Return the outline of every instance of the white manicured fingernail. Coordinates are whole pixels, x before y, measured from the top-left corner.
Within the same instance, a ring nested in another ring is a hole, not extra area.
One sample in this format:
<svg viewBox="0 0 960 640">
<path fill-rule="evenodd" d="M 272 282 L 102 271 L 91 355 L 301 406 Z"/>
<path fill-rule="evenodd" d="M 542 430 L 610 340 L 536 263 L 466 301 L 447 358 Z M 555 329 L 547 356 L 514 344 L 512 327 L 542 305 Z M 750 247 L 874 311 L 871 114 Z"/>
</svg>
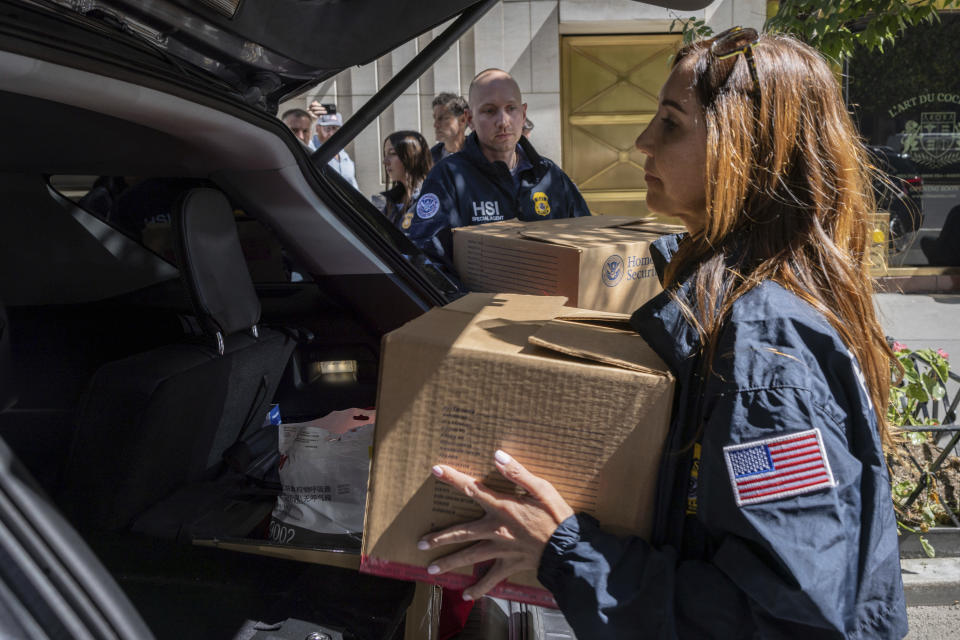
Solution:
<svg viewBox="0 0 960 640">
<path fill-rule="evenodd" d="M 422 551 L 429 550 L 430 546 L 430 545 L 427 541 L 423 540 L 422 540 L 417 543 L 417 548 Z"/>
<path fill-rule="evenodd" d="M 505 464 L 509 463 L 512 459 L 510 455 L 505 452 L 501 450 L 497 450 L 494 456 L 495 460 L 501 464 Z"/>
<path fill-rule="evenodd" d="M 437 477 L 442 477 L 443 473 L 443 468 L 438 465 L 434 465 L 431 470 L 433 475 Z"/>
<path fill-rule="evenodd" d="M 462 597 L 464 601 L 472 601 L 473 599 L 474 598 L 470 595 L 466 593 L 463 593 Z"/>
<path fill-rule="evenodd" d="M 440 572 L 440 568 L 436 565 L 429 565 L 427 569 L 427 573 L 431 575 L 434 575 L 439 573 Z"/>
</svg>

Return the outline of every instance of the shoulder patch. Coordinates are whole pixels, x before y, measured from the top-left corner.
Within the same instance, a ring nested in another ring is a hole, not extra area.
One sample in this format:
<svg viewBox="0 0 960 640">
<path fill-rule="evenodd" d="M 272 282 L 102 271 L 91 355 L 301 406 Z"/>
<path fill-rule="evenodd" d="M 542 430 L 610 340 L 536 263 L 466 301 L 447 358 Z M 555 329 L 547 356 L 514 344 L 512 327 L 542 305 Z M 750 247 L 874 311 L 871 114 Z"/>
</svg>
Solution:
<svg viewBox="0 0 960 640">
<path fill-rule="evenodd" d="M 419 217 L 423 219 L 428 219 L 433 217 L 439 209 L 439 199 L 434 193 L 426 193 L 421 196 L 417 204 L 416 212 Z"/>
<path fill-rule="evenodd" d="M 738 506 L 767 502 L 807 493 L 835 486 L 835 482 L 826 454 L 819 429 L 815 429 L 726 447 L 723 450 L 732 489 Z"/>
</svg>

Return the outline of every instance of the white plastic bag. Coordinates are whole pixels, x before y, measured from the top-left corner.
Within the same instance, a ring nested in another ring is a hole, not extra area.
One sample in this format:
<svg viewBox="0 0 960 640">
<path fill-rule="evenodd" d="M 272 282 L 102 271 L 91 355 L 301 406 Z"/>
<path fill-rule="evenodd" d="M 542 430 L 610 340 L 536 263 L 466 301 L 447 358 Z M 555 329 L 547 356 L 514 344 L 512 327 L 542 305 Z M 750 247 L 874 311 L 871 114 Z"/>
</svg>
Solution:
<svg viewBox="0 0 960 640">
<path fill-rule="evenodd" d="M 370 410 L 352 409 L 334 412 L 323 418 L 305 423 L 280 424 L 279 450 L 281 454 L 279 472 L 282 488 L 273 511 L 270 528 L 270 538 L 275 542 L 300 546 L 359 545 L 362 535 L 365 503 L 375 412 Z"/>
</svg>

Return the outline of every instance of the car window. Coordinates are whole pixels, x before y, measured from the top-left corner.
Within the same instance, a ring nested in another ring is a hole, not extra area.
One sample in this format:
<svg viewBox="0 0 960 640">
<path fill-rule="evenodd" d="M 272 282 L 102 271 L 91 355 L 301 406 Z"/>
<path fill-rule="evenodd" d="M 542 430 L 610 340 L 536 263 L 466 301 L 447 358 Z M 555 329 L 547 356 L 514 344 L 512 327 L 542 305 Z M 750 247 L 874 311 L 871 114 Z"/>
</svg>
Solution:
<svg viewBox="0 0 960 640">
<path fill-rule="evenodd" d="M 81 208 L 119 231 L 174 267 L 178 266 L 172 232 L 173 211 L 179 200 L 190 189 L 201 187 L 217 187 L 209 181 L 195 178 L 60 175 L 51 177 L 51 185 Z M 238 207 L 233 207 L 240 244 L 254 284 L 275 284 L 310 280 L 309 274 L 284 250 L 276 236 L 270 229 Z"/>
<path fill-rule="evenodd" d="M 4 251 L 0 252 L 0 288 L 4 293 L 4 302 L 7 306 L 81 303 L 109 298 L 176 278 L 179 272 L 168 263 L 158 258 L 130 238 L 83 209 L 51 187 L 45 177 L 38 174 L 18 173 L 0 175 L 0 189 L 4 194 L 4 215 L 0 217 L 0 233 L 5 241 Z"/>
<path fill-rule="evenodd" d="M 901 34 L 893 46 L 872 51 L 858 50 L 847 65 L 849 80 L 847 98 L 878 167 L 893 184 L 893 188 L 879 198 L 881 210 L 890 215 L 891 266 L 959 266 L 960 226 L 960 81 L 955 62 L 960 54 L 960 16 L 948 12 L 939 14 L 939 20 L 910 27 Z"/>
</svg>

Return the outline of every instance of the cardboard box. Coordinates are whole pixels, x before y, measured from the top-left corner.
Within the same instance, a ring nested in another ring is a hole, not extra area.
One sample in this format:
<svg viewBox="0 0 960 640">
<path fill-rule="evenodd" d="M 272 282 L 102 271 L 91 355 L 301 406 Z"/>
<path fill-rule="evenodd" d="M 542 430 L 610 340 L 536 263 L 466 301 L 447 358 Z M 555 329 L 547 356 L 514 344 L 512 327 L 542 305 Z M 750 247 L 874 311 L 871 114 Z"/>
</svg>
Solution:
<svg viewBox="0 0 960 640">
<path fill-rule="evenodd" d="M 651 522 L 658 464 L 673 401 L 674 379 L 646 342 L 625 323 L 628 316 L 567 308 L 560 297 L 476 293 L 431 311 L 384 336 L 372 467 L 366 505 L 361 571 L 395 578 L 432 582 L 459 589 L 476 582 L 475 570 L 430 577 L 425 569 L 434 558 L 454 552 L 456 545 L 423 553 L 415 545 L 426 532 L 480 517 L 482 509 L 430 475 L 433 464 L 447 463 L 501 490 L 514 491 L 514 487 L 497 473 L 492 458 L 498 447 L 513 455 L 533 472 L 551 481 L 575 510 L 591 513 L 610 531 L 647 536 Z M 493 595 L 543 605 L 553 605 L 553 599 L 530 572 L 498 586 Z"/>
<path fill-rule="evenodd" d="M 589 217 L 538 221 L 527 223 L 510 220 L 497 223 L 455 228 L 453 232 L 453 255 L 456 269 L 467 290 L 478 292 L 502 292 L 565 296 L 572 307 L 630 314 L 662 290 L 650 256 L 649 245 L 662 234 L 681 231 L 682 227 L 633 218 L 594 216 Z"/>
</svg>

